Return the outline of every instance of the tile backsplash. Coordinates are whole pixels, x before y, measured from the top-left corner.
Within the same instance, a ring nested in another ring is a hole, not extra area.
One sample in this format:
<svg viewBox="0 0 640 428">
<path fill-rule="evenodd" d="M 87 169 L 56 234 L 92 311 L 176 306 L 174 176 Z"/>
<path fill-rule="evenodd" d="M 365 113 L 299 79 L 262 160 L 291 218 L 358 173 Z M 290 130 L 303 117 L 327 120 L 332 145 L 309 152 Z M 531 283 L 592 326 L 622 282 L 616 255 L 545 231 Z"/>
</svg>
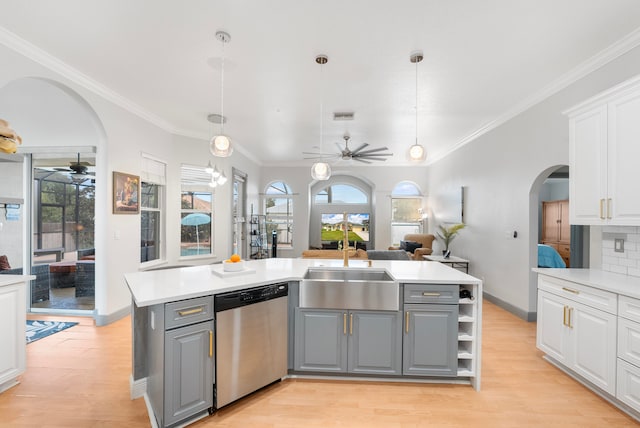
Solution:
<svg viewBox="0 0 640 428">
<path fill-rule="evenodd" d="M 640 277 L 640 227 L 626 226 L 604 226 L 602 229 L 602 270 L 633 276 Z M 623 240 L 624 251 L 616 251 L 616 239 Z"/>
</svg>

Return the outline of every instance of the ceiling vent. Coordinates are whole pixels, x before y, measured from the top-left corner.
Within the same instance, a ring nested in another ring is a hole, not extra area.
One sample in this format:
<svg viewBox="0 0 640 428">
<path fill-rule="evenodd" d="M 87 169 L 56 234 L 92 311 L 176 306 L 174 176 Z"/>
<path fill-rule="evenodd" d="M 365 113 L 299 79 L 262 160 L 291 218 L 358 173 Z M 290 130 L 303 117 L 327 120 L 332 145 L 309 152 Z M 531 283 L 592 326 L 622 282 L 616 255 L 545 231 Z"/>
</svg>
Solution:
<svg viewBox="0 0 640 428">
<path fill-rule="evenodd" d="M 333 120 L 336 121 L 349 121 L 354 119 L 354 112 L 334 112 L 334 115 Z"/>
</svg>

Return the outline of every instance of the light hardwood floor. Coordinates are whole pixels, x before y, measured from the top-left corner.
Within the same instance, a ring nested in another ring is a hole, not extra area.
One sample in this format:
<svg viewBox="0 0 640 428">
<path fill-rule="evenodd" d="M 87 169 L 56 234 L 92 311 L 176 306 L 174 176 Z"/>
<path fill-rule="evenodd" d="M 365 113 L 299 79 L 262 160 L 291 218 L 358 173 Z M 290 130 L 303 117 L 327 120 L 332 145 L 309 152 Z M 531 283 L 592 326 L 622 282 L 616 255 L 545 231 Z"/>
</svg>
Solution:
<svg viewBox="0 0 640 428">
<path fill-rule="evenodd" d="M 477 392 L 466 385 L 404 384 L 400 383 L 285 380 L 238 402 L 192 425 L 196 427 L 421 427 L 628 427 L 640 425 L 635 421 L 543 360 L 542 355 L 535 347 L 535 323 L 527 323 L 486 301 L 484 307 L 483 379 L 481 392 Z M 23 375 L 21 384 L 0 395 L 0 427 L 145 427 L 150 426 L 143 399 L 129 400 L 129 377 L 131 370 L 131 319 L 126 318 L 108 326 L 96 328 L 90 318 L 78 318 L 81 324 L 28 345 L 27 372 Z M 69 317 L 48 317 L 29 315 L 33 319 L 69 319 Z"/>
</svg>

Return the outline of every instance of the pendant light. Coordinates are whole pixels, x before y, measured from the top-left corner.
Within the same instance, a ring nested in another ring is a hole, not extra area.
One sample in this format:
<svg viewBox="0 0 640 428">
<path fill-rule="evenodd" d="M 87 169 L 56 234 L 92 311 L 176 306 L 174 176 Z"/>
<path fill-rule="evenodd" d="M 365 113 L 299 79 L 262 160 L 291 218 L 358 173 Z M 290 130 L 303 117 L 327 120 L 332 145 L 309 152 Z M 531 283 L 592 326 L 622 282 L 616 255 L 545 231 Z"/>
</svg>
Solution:
<svg viewBox="0 0 640 428">
<path fill-rule="evenodd" d="M 331 176 L 331 169 L 330 165 L 326 162 L 317 162 L 312 165 L 311 172 L 312 178 L 316 180 L 323 181 L 328 180 Z M 320 118 L 320 152 L 324 154 L 323 147 L 323 102 L 324 88 L 321 88 Z M 321 75 L 323 68 L 322 66 L 328 62 L 328 57 L 325 55 L 318 55 L 315 59 L 316 63 L 321 66 Z"/>
<path fill-rule="evenodd" d="M 213 137 L 210 142 L 210 150 L 213 155 L 219 157 L 229 157 L 233 151 L 231 140 L 228 136 L 224 134 L 224 124 L 226 120 L 224 116 L 224 68 L 225 62 L 224 45 L 230 41 L 230 36 L 227 32 L 221 31 L 217 31 L 215 35 L 217 39 L 221 41 L 222 45 L 221 79 L 221 112 L 220 116 L 221 132 L 219 135 Z"/>
<path fill-rule="evenodd" d="M 415 105 L 415 131 L 416 135 L 415 144 L 411 146 L 409 150 L 409 154 L 410 160 L 418 162 L 425 160 L 425 150 L 423 146 L 418 143 L 418 63 L 423 60 L 423 52 L 415 52 L 410 55 L 410 61 L 416 65 L 415 79 L 415 86 L 416 90 L 415 93 L 416 100 Z"/>
</svg>

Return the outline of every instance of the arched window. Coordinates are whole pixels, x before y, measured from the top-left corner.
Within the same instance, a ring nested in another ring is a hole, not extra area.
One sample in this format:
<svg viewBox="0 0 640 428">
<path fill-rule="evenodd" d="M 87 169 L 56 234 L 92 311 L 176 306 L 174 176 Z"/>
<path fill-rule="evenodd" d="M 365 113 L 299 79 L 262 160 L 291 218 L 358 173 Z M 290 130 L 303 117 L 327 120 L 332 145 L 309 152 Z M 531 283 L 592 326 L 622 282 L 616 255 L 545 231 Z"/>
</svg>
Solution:
<svg viewBox="0 0 640 428">
<path fill-rule="evenodd" d="M 327 182 L 316 182 L 311 189 L 310 225 L 309 232 L 309 244 L 311 248 L 324 248 L 329 249 L 338 248 L 344 235 L 344 213 L 347 213 L 349 245 L 361 249 L 373 248 L 374 229 L 372 199 L 372 189 L 369 184 L 358 178 L 345 175 L 335 175 Z"/>
<path fill-rule="evenodd" d="M 392 243 L 397 244 L 404 239 L 404 235 L 411 233 L 422 233 L 423 229 L 423 199 L 421 191 L 415 183 L 408 181 L 401 181 L 394 187 L 391 197 L 392 210 L 391 225 Z"/>
<path fill-rule="evenodd" d="M 286 182 L 278 181 L 268 185 L 265 191 L 264 200 L 264 212 L 266 216 L 268 238 L 269 240 L 273 230 L 277 231 L 278 240 L 277 242 L 279 246 L 292 246 L 293 216 L 293 194 L 290 187 Z"/>
</svg>

